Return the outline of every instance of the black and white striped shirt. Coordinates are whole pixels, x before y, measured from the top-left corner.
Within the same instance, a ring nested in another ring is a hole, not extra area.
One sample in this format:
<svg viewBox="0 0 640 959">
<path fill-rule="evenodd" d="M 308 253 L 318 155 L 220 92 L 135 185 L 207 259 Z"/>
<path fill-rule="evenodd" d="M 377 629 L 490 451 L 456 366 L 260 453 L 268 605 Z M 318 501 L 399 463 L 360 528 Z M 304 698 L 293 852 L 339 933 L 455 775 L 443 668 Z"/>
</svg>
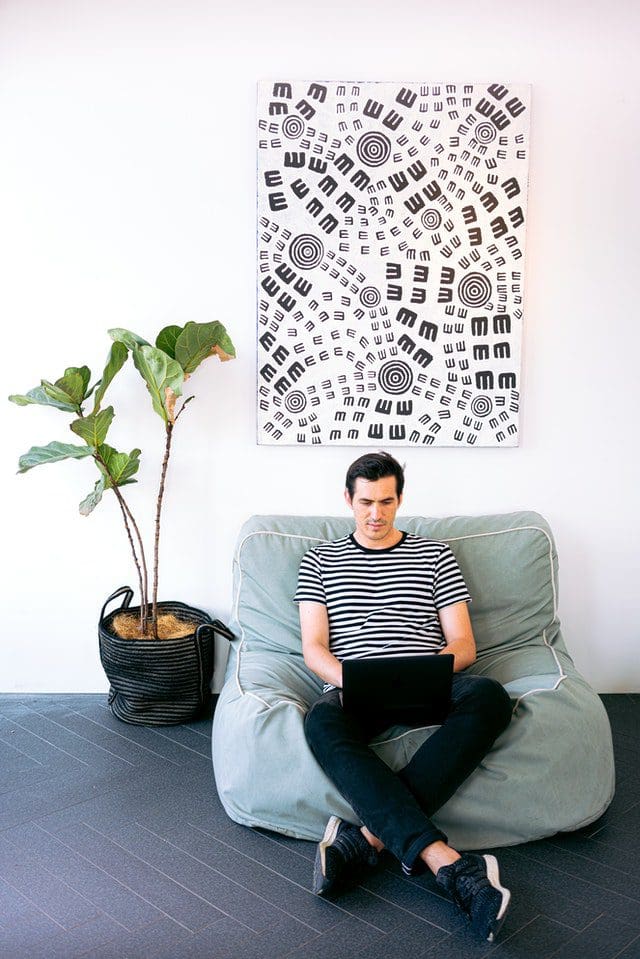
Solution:
<svg viewBox="0 0 640 959">
<path fill-rule="evenodd" d="M 422 654 L 444 648 L 445 642 L 437 611 L 452 604 L 471 599 L 455 557 L 448 545 L 404 532 L 403 537 L 396 545 L 386 549 L 370 549 L 360 546 L 352 535 L 313 548 L 302 558 L 294 602 L 312 601 L 326 605 L 328 612 L 330 634 L 329 649 L 337 659 Z"/>
</svg>

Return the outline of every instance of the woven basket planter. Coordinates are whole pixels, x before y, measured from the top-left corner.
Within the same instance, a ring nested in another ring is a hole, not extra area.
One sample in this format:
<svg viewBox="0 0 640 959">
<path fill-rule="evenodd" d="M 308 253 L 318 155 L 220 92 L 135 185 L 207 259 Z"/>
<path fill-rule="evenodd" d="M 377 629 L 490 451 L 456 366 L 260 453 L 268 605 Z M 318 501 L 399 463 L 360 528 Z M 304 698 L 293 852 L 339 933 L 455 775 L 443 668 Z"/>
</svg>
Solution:
<svg viewBox="0 0 640 959">
<path fill-rule="evenodd" d="M 128 587 L 122 587 L 111 595 L 104 604 L 99 623 L 99 642 L 101 662 L 110 683 L 108 701 L 114 715 L 123 722 L 145 725 L 169 725 L 187 722 L 198 716 L 210 702 L 210 688 L 213 672 L 215 632 L 231 635 L 224 625 L 203 611 L 178 602 L 164 602 L 158 605 L 159 612 L 171 613 L 179 619 L 198 623 L 195 633 L 177 639 L 122 639 L 113 632 L 113 619 L 124 610 L 139 615 L 140 607 L 129 607 L 134 592 Z M 106 606 L 120 595 L 125 595 L 121 606 L 105 615 Z"/>
</svg>

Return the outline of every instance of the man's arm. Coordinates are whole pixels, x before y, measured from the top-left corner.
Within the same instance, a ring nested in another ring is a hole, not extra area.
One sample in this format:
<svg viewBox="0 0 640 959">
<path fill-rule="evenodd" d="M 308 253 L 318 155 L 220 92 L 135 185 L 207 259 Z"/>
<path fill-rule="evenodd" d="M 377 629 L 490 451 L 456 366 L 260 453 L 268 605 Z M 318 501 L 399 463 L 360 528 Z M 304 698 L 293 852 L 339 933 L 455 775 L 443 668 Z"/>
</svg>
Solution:
<svg viewBox="0 0 640 959">
<path fill-rule="evenodd" d="M 467 603 L 463 601 L 442 608 L 438 611 L 438 615 L 445 639 L 446 645 L 440 652 L 454 655 L 454 671 L 458 672 L 466 668 L 475 662 L 476 656 L 476 647 L 469 615 Z"/>
<path fill-rule="evenodd" d="M 310 601 L 301 601 L 299 605 L 303 653 L 305 664 L 317 675 L 326 682 L 338 688 L 342 688 L 342 666 L 338 659 L 329 651 L 329 625 L 327 609 L 323 604 Z"/>
</svg>

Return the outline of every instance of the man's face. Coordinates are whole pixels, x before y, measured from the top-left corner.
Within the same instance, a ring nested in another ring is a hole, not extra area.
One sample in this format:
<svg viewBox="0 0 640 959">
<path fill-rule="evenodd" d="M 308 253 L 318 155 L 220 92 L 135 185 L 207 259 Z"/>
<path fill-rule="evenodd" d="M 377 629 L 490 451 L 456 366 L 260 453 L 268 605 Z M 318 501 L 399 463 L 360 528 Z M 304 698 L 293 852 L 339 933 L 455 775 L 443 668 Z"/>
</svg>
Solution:
<svg viewBox="0 0 640 959">
<path fill-rule="evenodd" d="M 403 497 L 397 495 L 395 476 L 388 476 L 375 481 L 369 481 L 360 477 L 356 479 L 353 497 L 345 489 L 345 499 L 353 511 L 356 525 L 355 538 L 359 544 L 368 548 L 379 549 L 395 545 L 399 537 L 394 525 L 395 516 Z"/>
</svg>

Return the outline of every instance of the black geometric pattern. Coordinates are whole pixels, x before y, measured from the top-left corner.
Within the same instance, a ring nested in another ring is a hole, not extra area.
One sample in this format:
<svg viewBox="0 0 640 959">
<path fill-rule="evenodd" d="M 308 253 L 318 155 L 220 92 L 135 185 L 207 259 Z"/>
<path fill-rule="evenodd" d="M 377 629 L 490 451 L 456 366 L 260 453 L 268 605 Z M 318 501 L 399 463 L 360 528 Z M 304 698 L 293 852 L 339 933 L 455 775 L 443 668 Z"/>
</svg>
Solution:
<svg viewBox="0 0 640 959">
<path fill-rule="evenodd" d="M 281 81 L 258 86 L 258 441 L 265 444 L 402 445 L 512 446 L 518 444 L 530 89 L 523 85 Z"/>
</svg>

